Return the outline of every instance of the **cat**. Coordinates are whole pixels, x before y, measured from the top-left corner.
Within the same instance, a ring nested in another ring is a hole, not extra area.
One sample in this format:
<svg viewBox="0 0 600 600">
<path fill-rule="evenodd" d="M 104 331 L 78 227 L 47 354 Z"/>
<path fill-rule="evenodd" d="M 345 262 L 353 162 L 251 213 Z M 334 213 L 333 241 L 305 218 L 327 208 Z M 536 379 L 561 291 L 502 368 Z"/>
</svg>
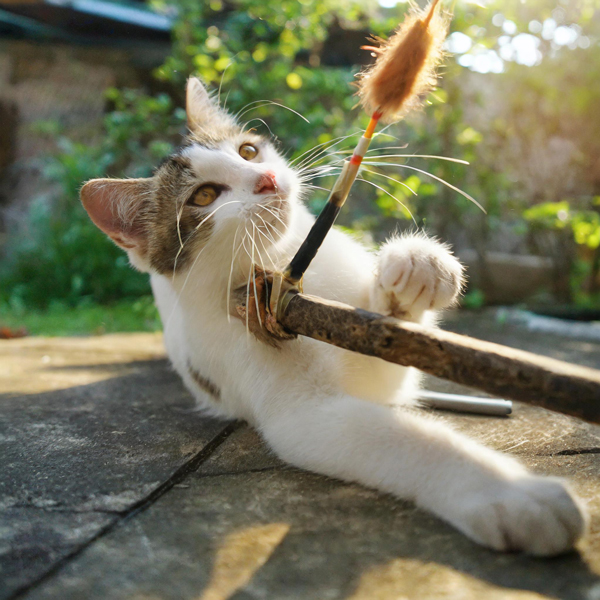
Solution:
<svg viewBox="0 0 600 600">
<path fill-rule="evenodd" d="M 583 505 L 561 480 L 531 474 L 515 459 L 480 445 L 419 411 L 416 399 L 419 382 L 418 372 L 305 338 L 282 342 L 277 349 L 250 336 L 244 321 L 230 317 L 230 292 L 239 286 L 252 284 L 252 263 L 271 270 L 283 268 L 302 242 L 314 220 L 301 200 L 306 188 L 300 173 L 289 165 L 270 140 L 242 128 L 195 77 L 187 84 L 186 109 L 190 133 L 183 145 L 162 164 L 149 179 L 95 179 L 82 186 L 81 199 L 93 222 L 126 251 L 133 267 L 150 273 L 152 288 L 164 328 L 165 345 L 172 364 L 200 405 L 215 416 L 245 420 L 257 429 L 278 456 L 292 465 L 394 494 L 436 514 L 479 544 L 501 551 L 522 551 L 535 555 L 555 555 L 570 550 L 586 530 L 587 517 Z M 304 278 L 305 292 L 387 315 L 433 325 L 437 311 L 453 304 L 461 291 L 464 269 L 446 246 L 421 234 L 393 237 L 375 255 L 340 230 L 332 229 Z"/>
</svg>

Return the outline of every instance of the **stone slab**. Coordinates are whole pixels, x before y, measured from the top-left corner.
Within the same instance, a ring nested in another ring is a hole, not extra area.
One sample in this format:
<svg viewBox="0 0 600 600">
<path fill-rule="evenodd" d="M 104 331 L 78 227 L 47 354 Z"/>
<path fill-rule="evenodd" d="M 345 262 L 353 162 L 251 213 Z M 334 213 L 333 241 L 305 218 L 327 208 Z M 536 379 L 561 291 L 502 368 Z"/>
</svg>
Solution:
<svg viewBox="0 0 600 600">
<path fill-rule="evenodd" d="M 201 473 L 205 475 L 223 475 L 254 471 L 264 471 L 279 468 L 287 468 L 286 464 L 282 461 L 269 449 L 255 430 L 249 427 L 245 426 L 236 430 L 223 444 L 216 448 L 209 458 L 201 465 Z"/>
<path fill-rule="evenodd" d="M 18 597 L 80 599 L 275 599 L 282 598 L 423 599 L 438 598 L 531 600 L 535 599 L 598 600 L 600 596 L 600 428 L 538 408 L 516 404 L 513 416 L 503 419 L 438 412 L 439 418 L 496 448 L 517 455 L 535 471 L 570 478 L 579 494 L 588 502 L 593 516 L 591 531 L 576 553 L 550 561 L 498 554 L 476 546 L 436 518 L 392 497 L 285 466 L 269 452 L 256 433 L 244 425 L 213 446 L 200 466 L 142 510 L 129 514 L 137 498 L 147 498 L 169 472 L 169 464 L 184 464 L 224 427 L 204 420 L 191 411 L 191 401 L 160 357 L 155 338 L 128 340 L 129 336 L 112 336 L 112 340 L 85 340 L 81 356 L 76 357 L 78 340 L 61 341 L 60 357 L 72 352 L 73 358 L 47 369 L 43 360 L 53 342 L 30 340 L 13 357 L 11 387 L 19 391 L 0 396 L 7 420 L 19 426 L 18 437 L 6 429 L 5 437 L 28 477 L 19 479 L 19 469 L 13 470 L 11 488 L 35 493 L 5 494 L 5 520 L 15 541 L 4 544 L 10 556 L 21 547 L 21 562 L 10 563 L 22 582 L 34 583 L 39 575 L 90 539 L 97 538 L 50 576 Z M 526 332 L 484 314 L 450 315 L 450 329 L 598 368 L 600 345 Z M 428 377 L 427 387 L 444 391 L 469 391 Z M 30 372 L 52 391 L 45 393 L 26 380 Z M 40 465 L 51 465 L 53 455 L 62 467 L 43 475 Z M 26 356 L 30 366 L 15 375 L 20 356 Z M 79 477 L 86 492 L 80 494 L 73 480 Z M 121 358 L 111 362 L 111 345 Z M 127 422 L 126 434 L 118 434 L 121 422 Z M 151 354 L 136 357 L 136 347 Z M 24 406 L 28 417 L 19 416 Z"/>
<path fill-rule="evenodd" d="M 90 540 L 116 521 L 117 517 L 107 513 L 95 512 L 49 511 L 43 508 L 35 510 L 30 508 L 5 508 L 0 514 L 0 598 L 10 598 L 14 592 L 25 587 L 63 559 L 78 549 L 83 542 Z"/>
<path fill-rule="evenodd" d="M 135 371 L 135 362 L 165 358 L 161 334 L 138 333 L 140 334 L 115 334 L 100 336 L 57 338 L 34 337 L 9 340 L 0 340 L 0 393 L 16 395 L 32 393 L 42 393 L 100 381 Z"/>
<path fill-rule="evenodd" d="M 2 598 L 39 578 L 59 560 L 87 542 L 162 486 L 179 470 L 200 453 L 205 446 L 226 427 L 224 423 L 202 417 L 195 409 L 192 399 L 159 351 L 156 335 L 135 335 L 98 338 L 43 340 L 11 340 L 0 343 L 3 368 L 11 372 L 2 380 L 0 398 L 0 455 L 2 459 L 2 475 L 0 479 L 0 525 L 3 543 L 0 553 L 0 578 L 3 584 Z"/>
<path fill-rule="evenodd" d="M 544 355 L 557 359 L 593 368 L 600 369 L 600 342 L 580 339 L 538 331 L 531 330 L 506 318 L 502 310 L 490 308 L 479 311 L 448 311 L 442 324 L 443 328 L 458 333 Z"/>
<path fill-rule="evenodd" d="M 213 599 L 218 598 L 286 600 L 436 598 L 531 600 L 540 598 L 591 599 L 600 588 L 600 562 L 597 557 L 598 543 L 587 541 L 578 553 L 550 560 L 543 560 L 495 553 L 475 545 L 441 521 L 409 504 L 361 487 L 292 469 L 276 469 L 268 471 L 220 475 L 196 473 L 186 480 L 186 488 L 176 489 L 159 499 L 153 506 L 108 536 L 101 538 L 58 576 L 26 596 L 27 600 L 60 599 Z M 536 457 L 535 470 L 560 475 L 574 475 L 578 491 L 598 509 L 596 497 L 600 491 L 599 456 Z"/>
</svg>

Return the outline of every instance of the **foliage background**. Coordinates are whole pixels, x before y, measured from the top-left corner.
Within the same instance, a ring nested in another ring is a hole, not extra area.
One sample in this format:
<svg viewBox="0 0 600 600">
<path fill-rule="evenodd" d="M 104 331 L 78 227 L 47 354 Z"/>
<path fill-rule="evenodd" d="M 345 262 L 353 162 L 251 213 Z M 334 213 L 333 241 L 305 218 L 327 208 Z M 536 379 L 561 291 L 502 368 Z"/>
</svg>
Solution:
<svg viewBox="0 0 600 600">
<path fill-rule="evenodd" d="M 430 94 L 423 111 L 387 131 L 398 139 L 383 139 L 381 146 L 409 145 L 406 152 L 462 158 L 473 165 L 413 159 L 408 164 L 428 171 L 471 194 L 486 207 L 486 216 L 466 199 L 423 173 L 392 168 L 384 172 L 398 181 L 368 175 L 379 188 L 359 185 L 342 216 L 342 224 L 368 237 L 380 239 L 393 228 L 422 227 L 459 247 L 473 247 L 483 259 L 490 249 L 549 254 L 560 266 L 555 299 L 600 307 L 600 39 L 600 11 L 595 0 L 514 0 L 478 5 L 457 1 L 448 44 L 449 55 L 439 89 Z M 217 89 L 228 109 L 257 128 L 274 132 L 290 157 L 298 156 L 313 146 L 365 127 L 365 117 L 357 110 L 350 86 L 357 68 L 326 66 L 322 50 L 332 26 L 367 30 L 384 37 L 393 30 L 408 6 L 402 3 L 387 7 L 375 2 L 343 2 L 339 0 L 284 0 L 276 5 L 258 0 L 221 1 L 157 0 L 152 4 L 158 11 L 178 9 L 171 55 L 153 74 L 164 92 L 152 97 L 142 90 L 110 89 L 106 92 L 111 109 L 104 119 L 102 134 L 92 145 L 64 136 L 56 123 L 39 123 L 40 133 L 56 139 L 56 152 L 45 160 L 45 174 L 53 185 L 51 194 L 33 200 L 28 218 L 13 235 L 0 274 L 0 306 L 6 322 L 26 322 L 41 311 L 57 314 L 71 306 L 94 312 L 96 306 L 130 301 L 130 323 L 143 328 L 159 327 L 150 302 L 147 277 L 128 268 L 126 257 L 93 226 L 79 204 L 78 191 L 82 181 L 97 176 L 148 176 L 157 162 L 172 151 L 185 127 L 183 92 L 186 77 L 193 72 Z M 304 115 L 311 122 L 308 126 L 294 112 L 256 100 L 273 100 Z M 309 200 L 314 211 L 322 205 L 325 193 L 316 191 Z M 116 319 L 106 330 L 126 327 Z M 327 188 L 331 181 L 314 182 Z M 394 194 L 409 210 L 390 197 Z"/>
</svg>

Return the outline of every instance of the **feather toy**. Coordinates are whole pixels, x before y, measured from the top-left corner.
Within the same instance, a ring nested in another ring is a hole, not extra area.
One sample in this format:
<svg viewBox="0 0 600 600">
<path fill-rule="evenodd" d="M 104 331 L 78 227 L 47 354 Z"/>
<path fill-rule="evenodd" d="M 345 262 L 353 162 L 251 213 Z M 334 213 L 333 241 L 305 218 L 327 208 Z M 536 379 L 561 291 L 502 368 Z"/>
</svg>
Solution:
<svg viewBox="0 0 600 600">
<path fill-rule="evenodd" d="M 316 254 L 350 192 L 379 121 L 390 123 L 399 120 L 418 104 L 422 98 L 433 86 L 436 80 L 436 69 L 443 55 L 442 45 L 446 35 L 449 21 L 437 8 L 439 0 L 435 0 L 424 10 L 412 8 L 405 20 L 387 42 L 375 37 L 380 46 L 363 46 L 376 55 L 376 63 L 359 74 L 358 91 L 362 106 L 372 116 L 351 157 L 344 162 L 342 170 L 331 191 L 327 202 L 301 247 L 283 273 L 275 275 L 270 305 L 271 310 L 275 316 L 282 286 L 287 288 L 299 285 L 303 275 Z"/>
</svg>

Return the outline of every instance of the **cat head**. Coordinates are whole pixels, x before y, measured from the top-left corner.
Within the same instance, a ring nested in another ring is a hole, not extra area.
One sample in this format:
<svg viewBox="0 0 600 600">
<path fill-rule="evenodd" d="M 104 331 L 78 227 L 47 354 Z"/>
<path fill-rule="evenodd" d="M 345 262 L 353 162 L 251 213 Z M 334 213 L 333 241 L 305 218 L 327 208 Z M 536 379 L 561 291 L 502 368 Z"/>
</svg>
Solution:
<svg viewBox="0 0 600 600">
<path fill-rule="evenodd" d="M 172 275 L 186 271 L 199 257 L 199 252 L 209 246 L 230 254 L 235 235 L 241 238 L 247 228 L 258 228 L 261 233 L 257 235 L 263 247 L 275 243 L 285 235 L 290 227 L 300 190 L 299 179 L 269 139 L 243 129 L 207 92 L 198 78 L 191 78 L 187 84 L 186 109 L 190 133 L 182 146 L 159 166 L 152 177 L 139 179 L 98 179 L 87 182 L 81 190 L 81 200 L 93 222 L 117 244 L 128 252 L 132 264 L 141 270 Z"/>
</svg>

